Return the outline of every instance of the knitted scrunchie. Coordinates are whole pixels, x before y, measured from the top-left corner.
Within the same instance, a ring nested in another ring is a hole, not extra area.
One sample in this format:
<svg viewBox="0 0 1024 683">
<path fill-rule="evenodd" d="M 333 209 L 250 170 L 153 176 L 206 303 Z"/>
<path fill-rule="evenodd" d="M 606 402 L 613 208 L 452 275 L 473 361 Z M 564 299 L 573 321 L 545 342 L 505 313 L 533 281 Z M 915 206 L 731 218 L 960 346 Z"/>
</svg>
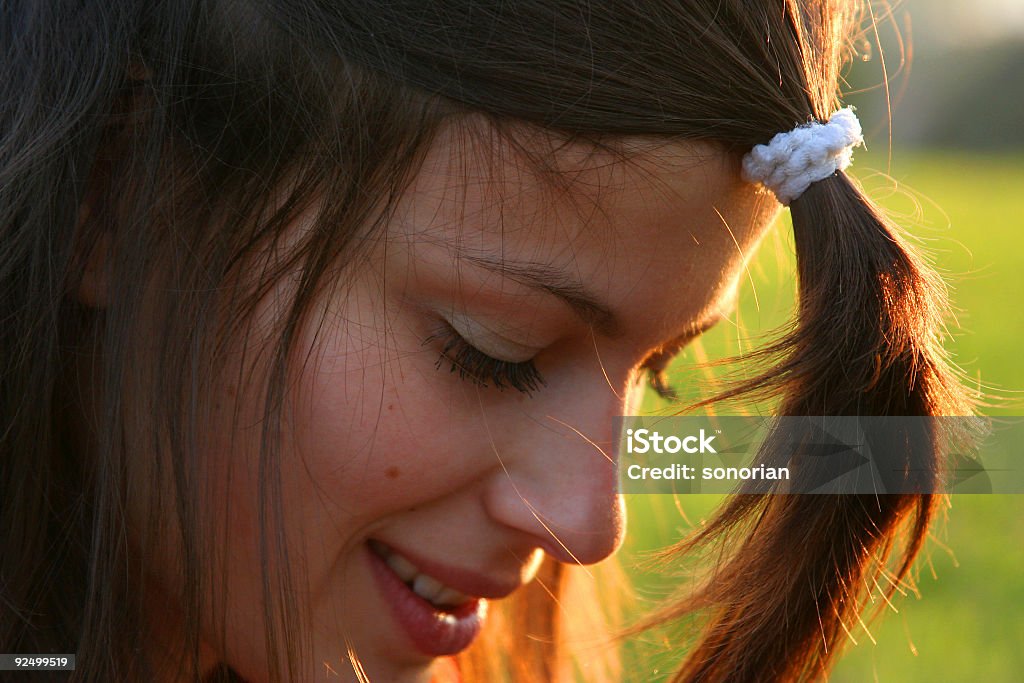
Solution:
<svg viewBox="0 0 1024 683">
<path fill-rule="evenodd" d="M 788 132 L 776 134 L 767 145 L 756 145 L 743 159 L 743 178 L 749 182 L 760 182 L 773 191 L 782 204 L 787 205 L 802 194 L 810 185 L 848 167 L 852 160 L 853 148 L 863 143 L 861 124 L 850 107 L 835 111 L 826 123 L 814 122 L 802 125 Z"/>
</svg>

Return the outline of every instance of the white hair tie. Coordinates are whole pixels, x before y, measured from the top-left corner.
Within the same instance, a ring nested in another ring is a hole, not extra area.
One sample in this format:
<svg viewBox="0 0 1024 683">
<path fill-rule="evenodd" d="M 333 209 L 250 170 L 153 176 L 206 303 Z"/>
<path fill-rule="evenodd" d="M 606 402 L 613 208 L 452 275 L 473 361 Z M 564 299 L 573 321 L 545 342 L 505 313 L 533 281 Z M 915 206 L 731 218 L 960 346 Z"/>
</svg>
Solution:
<svg viewBox="0 0 1024 683">
<path fill-rule="evenodd" d="M 767 145 L 756 145 L 743 159 L 742 169 L 744 181 L 761 183 L 774 192 L 780 202 L 785 205 L 797 198 L 813 183 L 833 175 L 836 171 L 845 169 L 851 164 L 853 148 L 863 143 L 862 128 L 851 106 L 832 113 L 827 123 L 813 122 L 799 126 L 788 132 L 776 134 Z"/>
</svg>

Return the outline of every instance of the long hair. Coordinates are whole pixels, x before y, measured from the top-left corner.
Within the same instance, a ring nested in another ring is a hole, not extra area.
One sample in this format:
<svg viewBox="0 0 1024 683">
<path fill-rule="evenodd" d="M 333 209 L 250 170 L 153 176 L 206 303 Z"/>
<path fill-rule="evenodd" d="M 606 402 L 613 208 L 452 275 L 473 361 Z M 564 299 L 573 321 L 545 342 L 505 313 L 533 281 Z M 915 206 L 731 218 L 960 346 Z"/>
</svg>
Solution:
<svg viewBox="0 0 1024 683">
<path fill-rule="evenodd" d="M 503 2 L 184 0 L 175 2 L 8 0 L 2 12 L 0 184 L 0 545 L 0 651 L 78 651 L 74 681 L 150 680 L 155 672 L 143 648 L 146 621 L 139 594 L 149 545 L 162 533 L 156 509 L 128 539 L 129 460 L 133 442 L 173 455 L 154 465 L 144 488 L 174 492 L 158 506 L 176 519 L 184 585 L 182 668 L 194 676 L 199 662 L 199 621 L 218 588 L 201 561 L 217 552 L 195 492 L 200 401 L 233 340 L 248 328 L 256 304 L 283 274 L 300 267 L 302 276 L 264 354 L 265 437 L 259 464 L 266 639 L 271 680 L 305 680 L 303 613 L 286 597 L 296 581 L 284 547 L 275 434 L 294 341 L 315 296 L 371 245 L 439 127 L 477 113 L 510 137 L 523 124 L 603 146 L 627 135 L 710 140 L 736 156 L 784 130 L 834 111 L 846 46 L 863 16 L 853 0 L 699 0 L 668 2 L 525 0 Z M 767 350 L 774 363 L 740 389 L 778 395 L 782 414 L 944 415 L 970 409 L 938 346 L 944 304 L 941 284 L 843 172 L 814 185 L 791 205 L 798 263 L 799 305 L 794 331 Z M 906 494 L 877 497 L 738 497 L 685 550 L 731 533 L 739 538 L 704 590 L 664 611 L 666 619 L 700 608 L 709 616 L 705 633 L 676 676 L 679 681 L 782 681 L 824 675 L 846 622 L 863 605 L 862 587 L 910 520 L 895 574 L 902 577 L 921 544 L 936 504 L 934 496 Z M 543 587 L 530 586 L 508 601 L 503 624 L 532 638 L 479 644 L 463 655 L 462 671 L 484 680 L 551 680 L 565 670 L 562 614 L 544 590 L 559 595 L 571 570 L 548 566 Z M 88 253 L 104 249 L 109 298 L 100 313 L 70 296 L 91 273 Z M 293 219 L 327 195 L 311 229 L 278 261 L 260 261 Z M 103 390 L 85 419 L 72 388 L 86 374 Z M 74 435 L 85 431 L 94 440 L 85 459 Z M 87 340 L 97 340 L 103 359 L 83 358 Z"/>
</svg>

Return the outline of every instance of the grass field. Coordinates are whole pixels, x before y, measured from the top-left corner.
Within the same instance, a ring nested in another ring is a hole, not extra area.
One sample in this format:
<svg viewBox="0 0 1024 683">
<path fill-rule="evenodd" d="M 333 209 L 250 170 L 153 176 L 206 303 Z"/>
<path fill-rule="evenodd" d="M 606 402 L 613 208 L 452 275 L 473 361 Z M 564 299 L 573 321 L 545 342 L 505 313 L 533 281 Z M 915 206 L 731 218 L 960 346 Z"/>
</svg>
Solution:
<svg viewBox="0 0 1024 683">
<path fill-rule="evenodd" d="M 947 345 L 968 380 L 992 398 L 986 414 L 1023 415 L 1024 407 L 1024 351 L 1019 342 L 1024 325 L 1024 156 L 983 157 L 952 153 L 896 154 L 897 164 L 890 169 L 885 156 L 858 155 L 856 175 L 875 198 L 906 228 L 947 279 L 955 309 Z M 1010 682 L 1024 680 L 1024 496 L 964 495 L 951 497 L 945 523 L 937 526 L 917 566 L 918 595 L 908 594 L 866 627 L 850 627 L 857 645 L 851 645 L 830 680 L 840 682 Z M 764 242 L 743 285 L 734 324 L 722 324 L 678 359 L 673 379 L 689 399 L 699 397 L 710 372 L 694 365 L 743 352 L 787 318 L 793 301 L 792 248 L 789 227 L 782 222 Z M 707 496 L 637 496 L 628 498 L 630 515 L 628 539 L 622 558 L 638 589 L 641 607 L 651 605 L 677 583 L 640 566 L 650 550 L 663 547 L 709 516 L 718 499 Z M 627 681 L 661 681 L 683 654 L 676 642 L 654 635 L 627 648 Z M 664 406 L 649 395 L 644 410 L 658 410 Z"/>
</svg>

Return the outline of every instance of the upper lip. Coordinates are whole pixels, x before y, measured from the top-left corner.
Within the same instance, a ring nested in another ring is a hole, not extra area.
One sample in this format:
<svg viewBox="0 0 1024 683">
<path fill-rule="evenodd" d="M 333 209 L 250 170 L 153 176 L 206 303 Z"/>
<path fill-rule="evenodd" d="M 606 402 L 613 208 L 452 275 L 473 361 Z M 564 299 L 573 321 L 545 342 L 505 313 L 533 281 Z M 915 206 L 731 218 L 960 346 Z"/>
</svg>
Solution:
<svg viewBox="0 0 1024 683">
<path fill-rule="evenodd" d="M 391 543 L 373 539 L 405 558 L 421 572 L 426 574 L 461 593 L 474 597 L 492 599 L 500 599 L 508 596 L 524 584 L 519 578 L 512 580 L 501 580 L 466 568 L 447 565 Z"/>
</svg>

